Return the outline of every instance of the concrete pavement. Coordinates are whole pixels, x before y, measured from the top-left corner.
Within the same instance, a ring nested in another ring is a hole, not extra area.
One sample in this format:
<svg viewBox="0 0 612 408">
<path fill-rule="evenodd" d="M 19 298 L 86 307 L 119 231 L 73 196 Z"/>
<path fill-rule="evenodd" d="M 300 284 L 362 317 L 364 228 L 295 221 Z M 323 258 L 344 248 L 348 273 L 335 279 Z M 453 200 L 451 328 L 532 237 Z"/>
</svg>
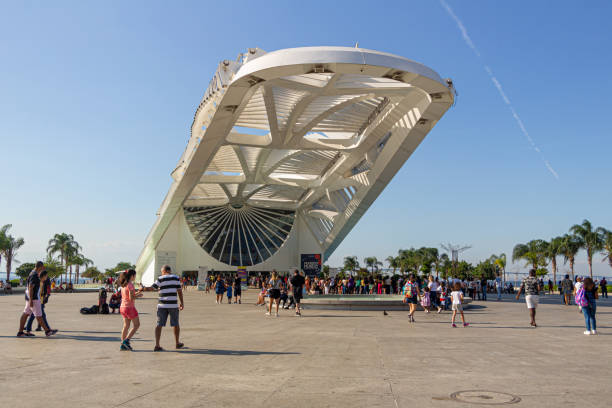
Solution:
<svg viewBox="0 0 612 408">
<path fill-rule="evenodd" d="M 450 314 L 416 313 L 416 323 L 409 323 L 405 312 L 391 312 L 385 317 L 382 312 L 315 310 L 306 310 L 300 319 L 288 311 L 281 311 L 281 317 L 265 317 L 263 308 L 254 306 L 255 292 L 251 289 L 242 305 L 214 304 L 214 295 L 190 290 L 185 296 L 186 308 L 181 314 L 182 341 L 190 348 L 180 351 L 173 350 L 173 338 L 169 326 L 162 334 L 163 353 L 153 353 L 156 295 L 149 293 L 137 302 L 142 326 L 133 343 L 136 352 L 119 352 L 121 318 L 117 315 L 79 315 L 79 308 L 96 303 L 96 294 L 53 294 L 47 309 L 50 324 L 61 331 L 56 337 L 16 338 L 18 319 L 24 305 L 23 296 L 0 296 L 0 346 L 2 357 L 0 376 L 0 392 L 3 407 L 264 407 L 481 407 L 493 403 L 513 403 L 516 407 L 611 406 L 606 400 L 612 376 L 612 301 L 600 301 L 597 316 L 600 336 L 583 336 L 584 320 L 575 307 L 563 307 L 553 297 L 538 309 L 538 329 L 528 328 L 529 318 L 524 303 L 508 302 L 476 302 L 466 313 L 470 328 L 450 328 Z"/>
</svg>

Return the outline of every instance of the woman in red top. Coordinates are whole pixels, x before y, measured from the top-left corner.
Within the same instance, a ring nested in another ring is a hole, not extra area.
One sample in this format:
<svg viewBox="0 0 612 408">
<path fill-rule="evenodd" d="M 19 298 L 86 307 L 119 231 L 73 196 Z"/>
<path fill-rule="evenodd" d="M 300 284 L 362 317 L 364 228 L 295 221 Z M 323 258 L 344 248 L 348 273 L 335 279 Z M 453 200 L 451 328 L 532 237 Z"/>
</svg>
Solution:
<svg viewBox="0 0 612 408">
<path fill-rule="evenodd" d="M 120 350 L 132 350 L 130 339 L 134 336 L 140 325 L 138 313 L 135 307 L 135 298 L 143 296 L 142 295 L 141 291 L 135 291 L 133 284 L 136 274 L 135 270 L 131 269 L 125 271 L 120 274 L 119 281 L 121 288 L 121 301 L 120 312 L 123 317 L 124 322 L 121 337 L 122 342 L 121 345 Z M 128 332 L 131 323 L 133 323 L 132 329 Z"/>
</svg>

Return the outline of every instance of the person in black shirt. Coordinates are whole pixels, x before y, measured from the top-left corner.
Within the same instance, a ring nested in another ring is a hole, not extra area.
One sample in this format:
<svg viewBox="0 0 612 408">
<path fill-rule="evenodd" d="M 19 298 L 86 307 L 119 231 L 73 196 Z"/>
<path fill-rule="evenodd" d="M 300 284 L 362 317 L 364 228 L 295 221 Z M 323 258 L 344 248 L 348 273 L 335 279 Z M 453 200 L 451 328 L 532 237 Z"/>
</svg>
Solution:
<svg viewBox="0 0 612 408">
<path fill-rule="evenodd" d="M 47 337 L 51 336 L 57 333 L 57 330 L 51 330 L 43 319 L 42 316 L 42 307 L 39 293 L 40 291 L 41 279 L 46 280 L 47 276 L 46 271 L 43 275 L 42 272 L 45 270 L 43 262 L 39 261 L 36 264 L 35 268 L 30 274 L 27 281 L 27 286 L 25 294 L 26 301 L 26 305 L 20 319 L 20 326 L 16 337 L 34 336 L 31 332 L 29 336 L 24 333 L 24 327 L 29 316 L 32 314 L 36 317 L 39 323 L 44 329 Z"/>
<path fill-rule="evenodd" d="M 292 292 L 296 305 L 296 316 L 301 316 L 300 303 L 302 298 L 303 288 L 305 281 L 304 277 L 300 275 L 299 271 L 296 269 L 294 273 L 294 276 L 290 279 L 290 283 L 292 288 Z"/>
<path fill-rule="evenodd" d="M 484 278 L 481 280 L 481 284 L 482 300 L 485 301 L 487 300 L 487 298 L 488 280 L 485 278 Z"/>
<path fill-rule="evenodd" d="M 42 319 L 49 328 L 50 326 L 46 317 L 45 306 L 48 301 L 51 294 L 51 284 L 49 279 L 44 277 L 47 276 L 47 272 L 43 271 L 40 276 L 41 280 L 41 286 L 40 295 L 41 299 Z M 26 332 L 26 336 L 30 337 L 32 329 L 32 324 L 35 317 L 33 313 L 29 317 L 25 328 Z M 36 331 L 43 331 L 39 322 Z"/>
<path fill-rule="evenodd" d="M 234 303 L 242 304 L 241 303 L 241 279 L 238 275 L 234 281 L 233 290 L 234 288 L 234 296 L 235 298 Z M 230 298 L 230 302 L 231 304 L 231 300 Z"/>
</svg>

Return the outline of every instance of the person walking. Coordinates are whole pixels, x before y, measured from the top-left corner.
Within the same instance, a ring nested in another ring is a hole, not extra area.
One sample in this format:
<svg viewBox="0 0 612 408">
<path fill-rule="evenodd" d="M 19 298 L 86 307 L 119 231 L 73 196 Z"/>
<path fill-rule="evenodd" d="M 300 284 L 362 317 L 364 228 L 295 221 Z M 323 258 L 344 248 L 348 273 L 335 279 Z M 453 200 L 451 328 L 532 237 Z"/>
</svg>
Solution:
<svg viewBox="0 0 612 408">
<path fill-rule="evenodd" d="M 442 281 L 438 292 L 439 294 L 439 303 L 438 314 L 440 314 L 442 310 L 448 310 L 447 299 L 447 291 L 446 282 Z"/>
<path fill-rule="evenodd" d="M 155 352 L 165 351 L 160 345 L 162 328 L 166 326 L 168 315 L 170 318 L 170 326 L 173 327 L 176 349 L 181 349 L 185 345 L 179 341 L 180 333 L 179 314 L 184 308 L 183 294 L 178 276 L 172 273 L 172 269 L 168 264 L 161 267 L 161 275 L 151 287 L 142 289 L 145 291 L 150 291 L 155 290 L 159 292 L 159 299 L 157 307 L 157 325 L 155 329 L 155 339 L 156 343 L 154 349 Z M 221 279 L 219 276 L 217 282 Z"/>
<path fill-rule="evenodd" d="M 540 283 L 536 277 L 536 269 L 531 269 L 528 276 L 523 279 L 521 286 L 518 293 L 517 292 L 516 298 L 518 301 L 522 292 L 525 292 L 525 299 L 530 315 L 531 320 L 530 325 L 534 327 L 538 327 L 535 320 L 536 314 L 536 310 L 539 303 L 539 293 L 541 289 Z"/>
<path fill-rule="evenodd" d="M 35 269 L 30 272 L 27 281 L 27 285 L 25 293 L 26 304 L 20 320 L 17 337 L 25 337 L 24 328 L 27 320 L 32 313 L 45 331 L 47 337 L 57 334 L 57 330 L 51 330 L 42 317 L 42 307 L 40 299 L 41 274 L 43 281 L 48 277 L 43 262 L 39 261 L 35 264 Z M 34 336 L 30 331 L 29 337 Z"/>
<path fill-rule="evenodd" d="M 40 294 L 41 302 L 42 318 L 48 327 L 50 326 L 46 317 L 45 306 L 48 301 L 51 294 L 51 284 L 46 271 L 42 271 L 41 274 L 41 285 Z M 25 329 L 26 330 L 25 335 L 29 337 L 33 336 L 32 332 L 32 325 L 35 318 L 34 314 L 31 314 L 28 319 Z M 42 327 L 39 322 L 36 331 L 42 331 Z M 47 278 L 43 277 L 47 276 Z"/>
<path fill-rule="evenodd" d="M 576 296 L 578 291 L 583 288 L 583 280 L 581 276 L 577 276 L 575 281 L 574 288 L 572 294 L 575 298 Z M 576 303 L 578 308 L 579 313 L 582 313 L 582 306 Z"/>
<path fill-rule="evenodd" d="M 425 311 L 425 313 L 430 313 L 429 307 L 430 309 L 432 302 L 430 288 L 426 286 L 423 290 L 423 296 L 422 294 L 421 304 Z"/>
<path fill-rule="evenodd" d="M 460 313 L 461 319 L 464 327 L 470 326 L 465 320 L 462 303 L 464 299 L 462 288 L 460 283 L 455 283 L 453 286 L 453 291 L 451 292 L 452 310 L 452 317 L 451 324 L 453 328 L 457 328 L 455 321 L 457 313 Z"/>
<path fill-rule="evenodd" d="M 600 285 L 601 289 L 602 298 L 608 298 L 607 281 L 604 276 L 600 281 Z"/>
<path fill-rule="evenodd" d="M 577 290 L 575 302 L 580 306 L 585 319 L 586 330 L 584 332 L 585 335 L 597 335 L 596 318 L 595 316 L 596 312 L 596 301 L 598 298 L 598 292 L 593 280 L 589 277 L 584 279 L 582 287 Z"/>
<path fill-rule="evenodd" d="M 570 279 L 568 274 L 566 274 L 564 279 L 562 281 L 560 287 L 561 287 L 561 291 L 563 294 L 564 304 L 568 306 L 571 305 L 571 297 L 573 293 L 574 286 L 572 280 Z"/>
<path fill-rule="evenodd" d="M 269 293 L 269 307 L 266 313 L 267 316 L 271 316 L 273 304 L 276 304 L 276 309 L 275 316 L 278 317 L 278 312 L 280 304 L 281 291 L 282 285 L 282 280 L 278 277 L 278 273 L 274 270 L 273 270 L 271 278 L 268 283 Z"/>
<path fill-rule="evenodd" d="M 548 281 L 548 294 L 552 295 L 553 293 L 553 287 L 554 285 L 552 280 L 550 278 Z"/>
<path fill-rule="evenodd" d="M 225 292 L 225 287 L 220 275 L 216 278 L 215 284 L 215 288 L 214 286 L 216 297 L 216 302 L 217 304 L 221 304 L 223 299 L 223 296 Z"/>
<path fill-rule="evenodd" d="M 403 302 L 409 304 L 409 312 L 408 316 L 410 322 L 415 322 L 414 318 L 414 314 L 416 310 L 416 307 L 420 299 L 419 287 L 415 280 L 414 275 L 410 274 L 404 288 L 404 297 Z"/>
<path fill-rule="evenodd" d="M 241 284 L 242 282 L 240 277 L 236 275 L 236 279 L 234 281 L 234 303 L 242 304 L 241 303 L 241 289 L 242 291 Z"/>
<path fill-rule="evenodd" d="M 482 298 L 483 301 L 487 301 L 487 300 L 488 280 L 486 278 L 482 278 L 480 282 L 481 286 Z"/>
<path fill-rule="evenodd" d="M 228 304 L 232 304 L 233 293 L 234 279 L 230 277 L 229 276 L 226 280 L 225 287 L 226 285 L 226 293 L 228 301 Z"/>
<path fill-rule="evenodd" d="M 429 278 L 428 287 L 430 291 L 430 295 L 431 305 L 433 307 L 437 307 L 439 314 L 441 311 L 439 296 L 440 285 L 437 277 L 434 279 L 430 274 Z"/>
<path fill-rule="evenodd" d="M 120 313 L 123 318 L 123 326 L 121 334 L 121 341 L 120 350 L 133 350 L 130 341 L 140 326 L 139 317 L 135 304 L 135 299 L 142 296 L 141 291 L 135 291 L 133 283 L 136 275 L 136 271 L 131 269 L 121 273 L 119 277 L 119 285 L 121 288 L 121 304 L 119 309 Z M 130 325 L 132 325 L 131 331 L 130 329 Z"/>
<path fill-rule="evenodd" d="M 497 301 L 501 301 L 502 299 L 502 289 L 503 283 L 500 275 L 499 272 L 496 276 L 495 281 L 495 286 L 497 294 Z"/>
<path fill-rule="evenodd" d="M 301 305 L 300 303 L 302 298 L 303 288 L 305 281 L 304 277 L 300 273 L 296 268 L 294 274 L 294 275 L 290 280 L 291 287 L 292 291 L 293 301 L 295 302 L 296 312 L 296 316 L 301 316 Z"/>
</svg>

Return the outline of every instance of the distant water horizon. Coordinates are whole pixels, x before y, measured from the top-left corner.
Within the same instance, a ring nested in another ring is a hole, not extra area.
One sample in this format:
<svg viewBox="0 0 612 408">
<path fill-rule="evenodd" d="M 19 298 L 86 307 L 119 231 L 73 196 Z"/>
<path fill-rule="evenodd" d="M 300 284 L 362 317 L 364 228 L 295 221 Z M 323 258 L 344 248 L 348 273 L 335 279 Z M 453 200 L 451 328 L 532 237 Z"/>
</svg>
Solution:
<svg viewBox="0 0 612 408">
<path fill-rule="evenodd" d="M 6 273 L 7 272 L 3 271 L 1 272 L 0 273 L 0 280 L 2 281 L 6 281 Z M 11 271 L 10 278 L 12 280 L 21 278 L 14 272 L 14 271 L 12 273 Z M 85 283 L 89 281 L 83 278 L 79 278 L 79 283 Z M 73 283 L 76 283 L 76 281 L 74 273 L 73 274 L 73 280 L 72 278 Z"/>
</svg>

